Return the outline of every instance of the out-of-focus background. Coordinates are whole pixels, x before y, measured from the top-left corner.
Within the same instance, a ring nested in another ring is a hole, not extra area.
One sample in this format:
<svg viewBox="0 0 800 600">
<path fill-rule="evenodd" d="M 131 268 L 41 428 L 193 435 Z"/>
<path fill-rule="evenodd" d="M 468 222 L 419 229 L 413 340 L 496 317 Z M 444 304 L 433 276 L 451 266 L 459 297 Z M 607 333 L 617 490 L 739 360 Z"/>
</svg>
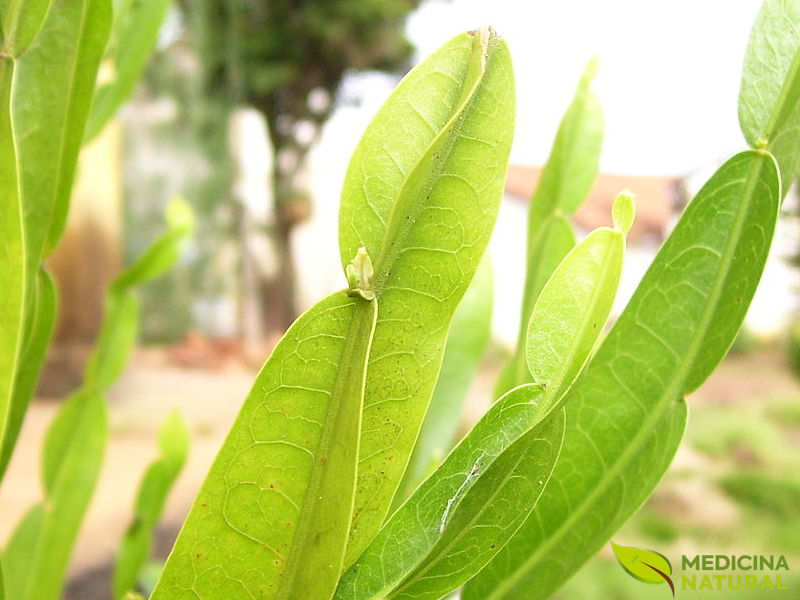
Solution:
<svg viewBox="0 0 800 600">
<path fill-rule="evenodd" d="M 408 69 L 458 32 L 491 24 L 510 44 L 516 72 L 518 117 L 506 191 L 490 251 L 496 275 L 491 347 L 470 393 L 464 428 L 488 406 L 494 381 L 516 338 L 524 277 L 527 206 L 557 127 L 587 60 L 597 55 L 600 67 L 594 88 L 605 110 L 606 133 L 598 180 L 574 222 L 580 233 L 610 223 L 611 199 L 624 187 L 636 193 L 638 211 L 615 313 L 622 308 L 686 203 L 723 160 L 744 147 L 736 112 L 742 57 L 760 0 L 674 0 L 670 2 L 567 0 L 555 3 L 467 0 L 331 0 L 311 2 L 236 0 L 185 0 L 174 5 L 162 29 L 158 47 L 132 100 L 82 155 L 67 234 L 51 262 L 62 299 L 56 339 L 0 495 L 0 546 L 26 508 L 39 498 L 39 443 L 59 401 L 77 386 L 102 316 L 104 290 L 115 274 L 161 232 L 165 203 L 179 193 L 196 211 L 198 232 L 181 261 L 169 274 L 141 290 L 142 324 L 139 346 L 125 374 L 109 395 L 112 436 L 102 478 L 74 556 L 69 598 L 102 598 L 113 556 L 131 513 L 134 493 L 144 467 L 155 457 L 155 429 L 175 406 L 190 423 L 193 438 L 189 462 L 169 500 L 158 551 L 166 552 L 257 371 L 283 330 L 306 307 L 345 284 L 336 248 L 339 192 L 350 155 L 368 121 Z M 790 565 L 800 565 L 800 345 L 799 320 L 797 194 L 787 198 L 763 281 L 730 356 L 692 398 L 689 428 L 679 455 L 657 492 L 615 538 L 618 542 L 652 548 L 677 559 L 681 554 L 786 554 Z M 559 598 L 639 599 L 651 591 L 625 574 L 604 550 L 558 593 Z M 771 592 L 740 592 L 738 598 L 773 597 Z"/>
</svg>

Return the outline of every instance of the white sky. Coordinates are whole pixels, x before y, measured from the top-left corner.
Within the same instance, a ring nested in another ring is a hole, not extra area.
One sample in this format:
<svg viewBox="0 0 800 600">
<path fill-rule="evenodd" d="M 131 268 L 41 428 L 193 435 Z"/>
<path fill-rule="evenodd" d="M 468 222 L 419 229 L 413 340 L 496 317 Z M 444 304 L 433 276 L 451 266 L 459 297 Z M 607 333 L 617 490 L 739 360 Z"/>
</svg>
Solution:
<svg viewBox="0 0 800 600">
<path fill-rule="evenodd" d="M 490 24 L 509 42 L 515 67 L 518 99 L 517 126 L 512 162 L 540 164 L 546 159 L 558 122 L 570 100 L 586 60 L 597 54 L 601 66 L 595 87 L 606 113 L 606 136 L 601 165 L 602 171 L 630 174 L 682 174 L 729 156 L 744 147 L 736 112 L 741 65 L 751 25 L 760 5 L 760 0 L 561 0 L 557 1 L 469 0 L 429 0 L 408 21 L 408 34 L 417 47 L 419 60 L 457 33 Z"/>
</svg>

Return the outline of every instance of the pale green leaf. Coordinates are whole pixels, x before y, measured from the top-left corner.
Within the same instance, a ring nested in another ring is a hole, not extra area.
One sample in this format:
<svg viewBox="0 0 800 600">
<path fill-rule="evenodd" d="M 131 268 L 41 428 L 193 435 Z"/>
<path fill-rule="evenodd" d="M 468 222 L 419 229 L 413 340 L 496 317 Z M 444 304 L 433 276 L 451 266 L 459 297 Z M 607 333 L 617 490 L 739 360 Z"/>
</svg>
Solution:
<svg viewBox="0 0 800 600">
<path fill-rule="evenodd" d="M 171 4 L 171 0 L 148 0 L 131 2 L 118 2 L 115 11 L 114 25 L 112 30 L 110 47 L 106 57 L 110 74 L 110 81 L 100 83 L 96 91 L 86 127 L 85 140 L 90 140 L 101 131 L 107 122 L 132 93 L 156 44 L 159 31 Z"/>
<path fill-rule="evenodd" d="M 53 331 L 55 321 L 57 301 L 56 289 L 53 280 L 46 271 L 40 268 L 34 290 L 33 306 L 29 305 L 29 312 L 27 316 L 21 359 L 17 368 L 13 394 L 6 433 L 0 452 L 0 480 L 5 471 L 12 455 L 30 400 L 33 395 L 39 375 L 45 359 L 46 353 Z"/>
<path fill-rule="evenodd" d="M 176 542 L 151 599 L 211 598 L 301 598 L 309 600 L 331 597 L 340 573 L 352 511 L 366 365 L 377 311 L 376 303 L 339 292 L 318 303 L 292 325 L 264 365 L 225 443 L 217 457 Z"/>
<path fill-rule="evenodd" d="M 685 395 L 697 388 L 724 356 L 737 333 L 763 270 L 776 222 L 780 192 L 776 162 L 768 153 L 749 151 L 734 156 L 719 169 L 688 206 L 678 225 L 662 248 L 623 313 L 566 397 L 567 427 L 564 446 L 553 476 L 532 516 L 492 563 L 466 586 L 463 597 L 468 600 L 526 597 L 531 600 L 546 598 L 596 552 L 650 494 L 668 466 L 680 442 L 686 421 Z"/>
<path fill-rule="evenodd" d="M 528 369 L 533 381 L 545 385 L 557 398 L 571 385 L 586 362 L 609 316 L 620 280 L 626 239 L 622 232 L 601 227 L 593 232 L 566 256 L 555 270 L 540 294 L 531 314 L 527 330 L 525 353 Z"/>
<path fill-rule="evenodd" d="M 748 143 L 755 148 L 767 148 L 777 159 L 781 172 L 783 195 L 787 192 L 800 167 L 800 0 L 765 0 L 752 28 L 744 62 L 739 99 L 739 117 L 741 128 Z"/>
<path fill-rule="evenodd" d="M 0 286 L 4 292 L 0 296 L 0 447 L 2 451 L 0 458 L 0 480 L 10 454 L 8 430 L 14 405 L 16 375 L 21 361 L 24 332 L 26 293 L 26 274 L 24 232 L 21 203 L 18 187 L 17 156 L 10 113 L 15 62 L 10 58 L 0 56 Z"/>
<path fill-rule="evenodd" d="M 5 586 L 3 573 L 2 562 L 0 559 L 0 600 L 5 600 L 6 596 L 5 591 Z"/>
<path fill-rule="evenodd" d="M 29 566 L 34 562 L 37 545 L 37 539 L 40 534 L 45 515 L 44 506 L 39 503 L 29 509 L 13 531 L 2 556 L 3 568 L 6 575 L 6 589 L 8 597 L 16 599 L 23 598 L 29 575 Z"/>
<path fill-rule="evenodd" d="M 22 551 L 22 557 L 16 554 L 13 542 L 5 552 L 6 562 L 20 565 L 16 574 L 19 578 L 19 587 L 14 588 L 14 600 L 57 600 L 60 596 L 73 544 L 98 478 L 107 436 L 107 411 L 105 402 L 99 394 L 78 392 L 65 403 L 47 434 L 47 453 L 58 447 L 63 453 L 54 467 L 52 455 L 49 459 L 50 464 L 47 468 L 46 483 L 47 499 L 40 507 L 41 515 L 34 524 L 27 519 L 23 520 L 18 530 L 28 530 L 14 535 L 25 538 L 25 544 L 16 546 Z M 57 436 L 68 436 L 69 440 L 56 440 Z"/>
<path fill-rule="evenodd" d="M 22 166 L 21 188 L 25 219 L 28 272 L 34 272 L 43 258 L 56 244 L 64 228 L 78 154 L 83 136 L 84 126 L 91 102 L 98 66 L 106 44 L 112 18 L 110 0 L 53 0 L 38 39 L 17 62 L 14 84 L 13 122 L 16 131 L 25 134 L 17 140 L 19 161 Z"/>
<path fill-rule="evenodd" d="M 615 555 L 621 566 L 633 577 L 643 582 L 657 584 L 666 581 L 659 571 L 669 577 L 672 573 L 671 564 L 667 558 L 659 553 L 634 547 L 618 545 L 612 542 L 612 547 Z"/>
<path fill-rule="evenodd" d="M 365 551 L 342 577 L 336 596 L 337 600 L 362 600 L 392 597 L 391 592 L 405 580 L 410 584 L 418 582 L 416 569 L 431 569 L 432 578 L 436 579 L 434 572 L 449 566 L 456 577 L 455 585 L 448 577 L 446 587 L 457 587 L 458 573 L 478 570 L 523 521 L 520 517 L 532 508 L 552 468 L 560 444 L 554 447 L 544 437 L 563 427 L 561 416 L 545 419 L 554 406 L 545 402 L 542 386 L 527 384 L 512 390 L 496 403 L 461 442 L 457 445 L 442 464 L 391 517 Z M 538 453 L 528 471 L 534 481 L 521 477 L 519 489 L 504 486 L 504 476 L 514 467 L 503 460 L 504 453 L 517 443 Z M 520 500 L 528 506 L 519 511 L 502 508 Z M 490 498 L 494 490 L 500 497 Z M 469 552 L 463 550 L 475 543 Z M 476 542 L 482 538 L 479 550 Z"/>
<path fill-rule="evenodd" d="M 444 459 L 455 441 L 470 386 L 489 342 L 491 327 L 493 292 L 491 263 L 487 254 L 483 258 L 474 278 L 455 312 L 448 337 L 441 369 L 428 411 L 395 501 L 398 506 L 428 473 Z"/>
<path fill-rule="evenodd" d="M 533 307 L 545 283 L 561 260 L 575 244 L 575 238 L 566 216 L 575 211 L 587 197 L 597 174 L 604 133 L 604 121 L 602 108 L 590 87 L 596 71 L 596 61 L 591 61 L 587 66 L 578 84 L 575 95 L 561 122 L 549 156 L 529 208 L 527 240 L 527 262 L 517 349 L 509 363 L 502 371 L 495 388 L 494 396 L 498 397 L 510 388 L 530 380 L 524 355 L 526 330 Z"/>
<path fill-rule="evenodd" d="M 134 590 L 140 574 L 149 557 L 153 533 L 161 517 L 168 494 L 186 460 L 189 447 L 189 432 L 179 413 L 173 412 L 159 429 L 158 440 L 161 456 L 149 466 L 140 485 L 135 506 L 135 516 L 124 537 L 117 558 L 113 578 L 114 598 L 123 598 L 127 592 Z"/>
<path fill-rule="evenodd" d="M 31 43 L 35 40 L 43 24 L 52 0 L 0 0 L 0 18 L 2 22 L 2 30 L 0 34 L 0 55 L 5 55 L 16 58 L 20 57 L 28 48 Z"/>
<path fill-rule="evenodd" d="M 512 135 L 514 112 L 513 76 L 507 46 L 486 30 L 458 36 L 409 74 L 370 125 L 354 155 L 344 187 L 340 219 L 340 243 L 343 257 L 351 260 L 358 248 L 365 247 L 375 267 L 374 288 L 379 301 L 379 314 L 368 366 L 355 509 L 345 564 L 352 563 L 377 532 L 390 507 L 412 451 L 436 381 L 451 320 L 485 250 L 498 211 Z"/>
</svg>

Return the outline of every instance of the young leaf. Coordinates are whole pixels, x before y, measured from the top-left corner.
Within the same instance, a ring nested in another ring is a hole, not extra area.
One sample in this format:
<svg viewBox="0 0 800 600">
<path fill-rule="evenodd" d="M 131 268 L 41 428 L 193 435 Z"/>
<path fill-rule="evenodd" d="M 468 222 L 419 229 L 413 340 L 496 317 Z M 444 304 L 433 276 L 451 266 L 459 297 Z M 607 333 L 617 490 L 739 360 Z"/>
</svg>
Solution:
<svg viewBox="0 0 800 600">
<path fill-rule="evenodd" d="M 374 289 L 379 301 L 379 312 L 367 373 L 355 507 L 345 565 L 353 562 L 377 532 L 390 507 L 412 451 L 438 375 L 449 325 L 484 252 L 498 211 L 512 135 L 514 112 L 513 76 L 506 44 L 486 30 L 458 36 L 418 67 L 401 84 L 370 125 L 354 155 L 345 183 L 340 216 L 340 245 L 343 256 L 352 256 L 357 247 L 365 247 L 375 266 Z"/>
<path fill-rule="evenodd" d="M 0 37 L 0 54 L 14 58 L 20 57 L 34 40 L 40 31 L 52 0 L 0 0 L 0 18 L 2 22 Z"/>
<path fill-rule="evenodd" d="M 133 343 L 137 317 L 137 306 L 129 285 L 143 281 L 144 277 L 134 278 L 123 273 L 109 291 L 105 318 L 98 341 L 88 364 L 83 386 L 64 403 L 48 429 L 43 450 L 42 470 L 44 501 L 28 513 L 16 530 L 3 557 L 7 571 L 13 570 L 13 578 L 8 581 L 9 594 L 16 600 L 55 600 L 59 597 L 70 555 L 76 536 L 96 484 L 102 462 L 107 434 L 107 411 L 103 394 L 118 375 Z M 171 231 L 163 237 L 172 241 L 169 245 L 157 244 L 162 253 L 175 258 L 174 246 L 180 244 L 187 232 L 183 230 L 177 239 Z M 163 257 L 147 252 L 142 260 L 164 265 Z M 152 274 L 156 271 L 133 265 L 136 271 Z"/>
<path fill-rule="evenodd" d="M 131 94 L 156 44 L 159 31 L 171 4 L 171 0 L 150 0 L 143 2 L 129 0 L 117 3 L 109 50 L 105 58 L 113 71 L 111 80 L 100 84 L 96 91 L 86 127 L 84 143 L 95 137 L 123 103 Z"/>
<path fill-rule="evenodd" d="M 216 598 L 301 598 L 312 600 L 331 597 L 340 573 L 352 511 L 366 364 L 377 312 L 376 302 L 340 291 L 315 305 L 291 326 L 263 367 L 190 512 L 152 596 L 152 600 L 183 598 L 190 589 L 193 596 Z"/>
<path fill-rule="evenodd" d="M 608 318 L 620 280 L 625 246 L 625 235 L 623 231 L 600 228 L 593 232 L 567 255 L 555 270 L 542 290 L 532 311 L 527 331 L 525 353 L 528 370 L 534 381 L 544 385 L 558 397 L 575 379 L 588 358 Z M 631 197 L 622 193 L 614 203 L 615 210 L 624 221 L 621 225 L 628 227 L 634 216 Z"/>
<path fill-rule="evenodd" d="M 510 388 L 530 380 L 525 364 L 525 335 L 531 312 L 542 288 L 560 261 L 575 244 L 575 238 L 566 216 L 574 212 L 588 195 L 597 173 L 603 138 L 604 123 L 602 109 L 590 86 L 596 71 L 596 63 L 593 59 L 587 66 L 578 85 L 574 98 L 561 122 L 549 157 L 542 171 L 540 180 L 531 202 L 528 219 L 527 271 L 523 296 L 519 336 L 516 352 L 499 377 L 494 396 L 498 397 Z"/>
<path fill-rule="evenodd" d="M 394 502 L 398 505 L 407 498 L 417 485 L 444 457 L 450 450 L 456 438 L 463 406 L 471 383 L 488 344 L 490 336 L 493 297 L 491 264 L 489 257 L 485 255 L 470 285 L 455 312 L 448 337 L 441 369 L 428 411 L 402 482 Z"/>
<path fill-rule="evenodd" d="M 150 465 L 140 485 L 135 507 L 135 517 L 125 534 L 116 562 L 113 578 L 113 588 L 114 598 L 121 599 L 129 592 L 135 590 L 139 575 L 149 556 L 153 532 L 161 516 L 168 493 L 186 461 L 189 447 L 189 433 L 185 423 L 178 412 L 174 412 L 163 423 L 158 435 L 158 440 L 161 457 Z"/>
<path fill-rule="evenodd" d="M 16 370 L 13 394 L 5 437 L 0 448 L 0 480 L 3 475 L 12 455 L 29 403 L 34 391 L 38 377 L 44 362 L 46 351 L 50 341 L 55 321 L 57 301 L 56 289 L 53 280 L 44 269 L 40 269 L 37 277 L 33 301 L 30 305 L 27 317 L 21 357 Z"/>
<path fill-rule="evenodd" d="M 767 148 L 775 157 L 779 165 L 784 196 L 800 168 L 800 3 L 796 0 L 765 0 L 753 26 L 744 61 L 739 100 L 739 117 L 741 128 L 748 143 L 754 148 Z"/>
<path fill-rule="evenodd" d="M 23 168 L 20 184 L 25 220 L 28 273 L 34 273 L 42 259 L 56 244 L 64 228 L 76 163 L 94 87 L 98 66 L 107 41 L 112 17 L 110 0 L 53 0 L 37 40 L 17 62 L 14 84 L 13 123 L 16 132 L 24 132 L 25 136 L 17 140 L 18 159 Z"/>
<path fill-rule="evenodd" d="M 682 437 L 686 416 L 684 395 L 696 389 L 724 356 L 738 331 L 763 269 L 774 230 L 781 193 L 776 161 L 765 151 L 747 151 L 734 156 L 717 171 L 689 205 L 676 228 L 661 249 L 622 315 L 566 398 L 567 427 L 563 450 L 550 483 L 530 518 L 497 557 L 465 589 L 463 599 L 545 598 L 579 568 L 645 500 L 666 470 Z"/>
<path fill-rule="evenodd" d="M 530 511 L 552 469 L 560 444 L 552 445 L 549 440 L 559 437 L 553 434 L 564 427 L 561 415 L 546 418 L 554 406 L 543 403 L 544 393 L 539 385 L 527 384 L 510 391 L 494 405 L 470 432 L 453 450 L 442 464 L 390 518 L 362 555 L 342 576 L 335 598 L 342 600 L 394 597 L 393 593 L 404 580 L 410 585 L 418 581 L 415 570 L 430 569 L 432 579 L 436 577 L 434 573 L 443 570 L 454 575 L 454 583 L 448 578 L 445 584 L 450 590 L 458 587 L 461 573 L 477 572 L 522 521 L 516 522 L 518 514 L 525 514 L 525 508 L 508 510 L 508 503 L 517 504 L 521 499 Z M 537 455 L 527 467 L 528 477 L 517 482 L 503 478 L 514 465 L 503 459 L 504 452 L 519 442 Z"/>
</svg>

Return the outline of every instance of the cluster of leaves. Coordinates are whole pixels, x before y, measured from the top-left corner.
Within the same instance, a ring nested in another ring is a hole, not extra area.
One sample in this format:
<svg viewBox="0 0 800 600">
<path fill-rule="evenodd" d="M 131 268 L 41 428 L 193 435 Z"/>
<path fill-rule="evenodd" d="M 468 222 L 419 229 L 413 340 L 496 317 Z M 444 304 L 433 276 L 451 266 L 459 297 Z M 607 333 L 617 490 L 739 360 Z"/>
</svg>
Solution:
<svg viewBox="0 0 800 600">
<path fill-rule="evenodd" d="M 0 215 L 0 282 L 5 290 L 0 306 L 0 479 L 8 466 L 52 333 L 57 303 L 56 290 L 43 262 L 57 244 L 65 227 L 76 165 L 81 145 L 98 133 L 130 93 L 148 57 L 170 2 L 163 0 L 144 3 L 123 0 L 112 5 L 111 0 L 7 0 L 0 3 Z M 0 557 L 0 598 L 57 600 L 60 594 L 71 551 L 102 466 L 108 426 L 105 393 L 122 371 L 135 341 L 140 309 L 133 288 L 161 274 L 173 264 L 195 224 L 187 203 L 177 199 L 168 208 L 169 231 L 113 282 L 107 294 L 103 325 L 80 387 L 62 404 L 44 439 L 42 458 L 43 498 L 21 520 Z M 164 443 L 165 463 L 145 480 L 138 511 L 145 527 L 151 528 L 160 513 L 164 497 L 183 461 L 173 457 L 181 443 L 173 423 L 170 443 Z M 147 553 L 149 529 L 126 540 L 128 553 Z M 142 564 L 123 555 L 125 562 L 138 569 Z"/>
<path fill-rule="evenodd" d="M 498 209 L 513 124 L 513 80 L 505 43 L 486 30 L 457 36 L 411 72 L 377 114 L 354 153 L 344 186 L 340 216 L 340 252 L 349 288 L 320 301 L 291 327 L 264 366 L 187 519 L 152 598 L 442 598 L 463 585 L 463 598 L 546 598 L 599 549 L 652 492 L 678 448 L 687 419 L 685 395 L 697 388 L 726 354 L 742 322 L 768 255 L 784 186 L 798 170 L 800 89 L 798 41 L 788 35 L 786 3 L 767 0 L 752 35 L 740 98 L 742 129 L 755 148 L 733 156 L 711 177 L 686 210 L 614 326 L 603 334 L 620 277 L 626 234 L 634 218 L 633 197 L 622 192 L 613 206 L 614 229 L 599 228 L 577 245 L 566 217 L 581 203 L 594 179 L 602 137 L 602 115 L 590 89 L 591 64 L 563 121 L 531 209 L 527 276 L 519 348 L 498 384 L 499 400 L 443 460 L 439 458 L 453 437 L 454 425 L 443 426 L 445 407 L 458 406 L 466 385 L 456 375 L 437 381 L 443 356 L 464 352 L 467 382 L 485 340 L 450 327 L 475 322 L 487 309 L 471 299 L 456 310 L 469 285 L 486 290 L 485 276 L 475 278 Z M 417 480 L 441 461 L 420 485 Z"/>
</svg>

